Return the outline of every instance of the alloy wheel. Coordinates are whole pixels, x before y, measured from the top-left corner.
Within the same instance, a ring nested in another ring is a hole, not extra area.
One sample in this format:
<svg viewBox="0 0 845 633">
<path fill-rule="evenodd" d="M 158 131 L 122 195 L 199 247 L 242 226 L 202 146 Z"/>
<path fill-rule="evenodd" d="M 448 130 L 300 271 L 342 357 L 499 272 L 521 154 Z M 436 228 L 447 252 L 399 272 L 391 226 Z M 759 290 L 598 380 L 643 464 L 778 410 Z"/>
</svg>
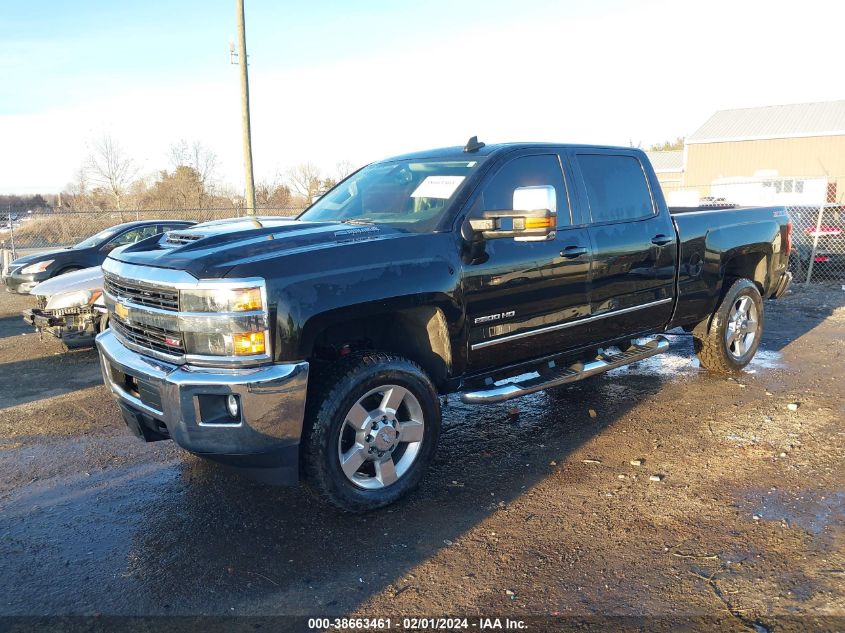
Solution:
<svg viewBox="0 0 845 633">
<path fill-rule="evenodd" d="M 346 415 L 338 439 L 338 456 L 342 470 L 348 479 L 356 486 L 367 489 L 380 489 L 391 485 L 405 475 L 418 456 L 424 437 L 425 423 L 421 405 L 411 391 L 399 385 L 384 385 L 369 391 L 356 402 Z"/>
</svg>

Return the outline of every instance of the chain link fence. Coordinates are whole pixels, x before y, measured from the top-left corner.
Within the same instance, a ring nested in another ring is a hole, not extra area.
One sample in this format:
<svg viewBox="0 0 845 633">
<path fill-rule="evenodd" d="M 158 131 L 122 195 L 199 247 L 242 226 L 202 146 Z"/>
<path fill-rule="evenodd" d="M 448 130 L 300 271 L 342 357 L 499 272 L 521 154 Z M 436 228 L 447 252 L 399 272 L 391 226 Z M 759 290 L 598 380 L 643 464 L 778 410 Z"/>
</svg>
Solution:
<svg viewBox="0 0 845 633">
<path fill-rule="evenodd" d="M 189 220 L 199 222 L 244 216 L 243 208 L 160 209 L 65 211 L 22 213 L 5 213 L 0 216 L 0 249 L 11 252 L 13 258 L 27 251 L 60 247 L 72 246 L 102 230 L 123 223 L 144 220 L 160 220 L 164 221 Z M 302 207 L 286 207 L 262 208 L 257 210 L 257 216 L 275 216 L 294 217 L 302 211 Z"/>
<path fill-rule="evenodd" d="M 836 183 L 844 178 L 786 178 L 751 180 L 725 179 L 705 185 L 691 186 L 664 180 L 662 186 L 669 206 L 712 208 L 728 207 L 733 205 L 750 206 L 776 205 L 785 207 L 793 223 L 790 267 L 797 282 L 845 280 L 845 203 L 836 197 Z M 72 212 L 7 213 L 0 215 L 0 249 L 9 261 L 20 255 L 43 249 L 71 246 L 104 229 L 121 223 L 142 220 L 191 220 L 199 222 L 243 216 L 243 209 L 230 208 L 179 209 L 99 210 Z M 302 207 L 259 208 L 258 216 L 296 216 L 302 211 Z"/>
<path fill-rule="evenodd" d="M 845 181 L 845 177 L 821 177 L 745 179 L 731 178 L 718 179 L 707 185 L 683 185 L 663 179 L 658 175 L 669 207 L 699 207 L 703 209 L 729 208 L 733 206 L 784 206 L 792 222 L 792 252 L 790 258 L 790 268 L 796 282 L 820 282 L 845 279 L 845 205 L 842 194 L 837 196 L 837 184 Z"/>
</svg>

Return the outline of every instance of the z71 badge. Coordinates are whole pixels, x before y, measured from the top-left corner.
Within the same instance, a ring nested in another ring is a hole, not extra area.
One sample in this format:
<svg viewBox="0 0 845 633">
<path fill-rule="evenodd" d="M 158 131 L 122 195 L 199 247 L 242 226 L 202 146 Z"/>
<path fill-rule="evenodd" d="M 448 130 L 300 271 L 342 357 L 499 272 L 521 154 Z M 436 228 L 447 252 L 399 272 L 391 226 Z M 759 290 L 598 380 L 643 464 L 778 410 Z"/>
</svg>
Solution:
<svg viewBox="0 0 845 633">
<path fill-rule="evenodd" d="M 505 312 L 474 318 L 474 324 L 479 324 L 497 321 L 515 316 L 515 311 L 512 310 Z"/>
</svg>

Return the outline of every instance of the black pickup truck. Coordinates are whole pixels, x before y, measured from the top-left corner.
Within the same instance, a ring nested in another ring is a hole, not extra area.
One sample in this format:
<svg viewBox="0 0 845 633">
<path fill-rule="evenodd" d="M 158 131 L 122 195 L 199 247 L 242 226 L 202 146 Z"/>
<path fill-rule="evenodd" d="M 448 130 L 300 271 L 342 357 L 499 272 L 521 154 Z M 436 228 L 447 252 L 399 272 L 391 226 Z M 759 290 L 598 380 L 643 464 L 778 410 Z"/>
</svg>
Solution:
<svg viewBox="0 0 845 633">
<path fill-rule="evenodd" d="M 104 293 L 112 328 L 97 337 L 104 379 L 117 398 L 129 429 L 147 441 L 169 438 L 198 455 L 241 468 L 266 481 L 289 484 L 303 477 L 344 510 L 363 511 L 390 504 L 417 484 L 435 452 L 441 421 L 439 395 L 459 392 L 466 403 L 492 403 L 577 380 L 666 351 L 669 341 L 659 334 L 680 326 L 693 334 L 701 365 L 715 371 L 737 371 L 754 356 L 762 334 L 764 298 L 778 298 L 787 289 L 791 226 L 782 207 L 718 210 L 668 210 L 648 158 L 638 149 L 548 144 L 485 145 L 473 139 L 465 146 L 406 155 L 371 164 L 342 181 L 297 218 L 245 218 L 206 223 L 115 250 L 104 263 Z"/>
</svg>

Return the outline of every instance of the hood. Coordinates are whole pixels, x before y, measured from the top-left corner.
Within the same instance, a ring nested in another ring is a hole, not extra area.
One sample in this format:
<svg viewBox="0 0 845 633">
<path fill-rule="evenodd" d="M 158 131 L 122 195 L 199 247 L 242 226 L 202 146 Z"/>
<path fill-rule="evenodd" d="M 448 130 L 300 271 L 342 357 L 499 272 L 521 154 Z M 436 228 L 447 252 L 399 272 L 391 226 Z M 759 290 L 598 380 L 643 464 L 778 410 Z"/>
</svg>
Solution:
<svg viewBox="0 0 845 633">
<path fill-rule="evenodd" d="M 326 222 L 308 222 L 274 217 L 270 218 L 256 218 L 263 226 L 259 227 L 250 219 L 243 218 L 206 223 L 168 233 L 158 238 L 153 238 L 113 251 L 108 257 L 126 263 L 183 270 L 199 278 L 211 278 L 222 277 L 235 266 L 293 253 L 315 251 L 352 242 L 381 240 L 406 235 L 399 230 L 381 225 Z"/>
<path fill-rule="evenodd" d="M 11 264 L 12 267 L 16 267 L 36 263 L 50 258 L 60 253 L 64 253 L 69 249 L 65 248 L 61 249 L 52 249 L 48 251 L 44 251 L 37 253 L 28 255 L 15 259 Z"/>
<path fill-rule="evenodd" d="M 102 289 L 103 281 L 103 276 L 101 267 L 97 266 L 68 273 L 54 277 L 35 286 L 30 292 L 30 294 L 48 297 L 60 293 L 82 290 L 98 290 Z"/>
</svg>

